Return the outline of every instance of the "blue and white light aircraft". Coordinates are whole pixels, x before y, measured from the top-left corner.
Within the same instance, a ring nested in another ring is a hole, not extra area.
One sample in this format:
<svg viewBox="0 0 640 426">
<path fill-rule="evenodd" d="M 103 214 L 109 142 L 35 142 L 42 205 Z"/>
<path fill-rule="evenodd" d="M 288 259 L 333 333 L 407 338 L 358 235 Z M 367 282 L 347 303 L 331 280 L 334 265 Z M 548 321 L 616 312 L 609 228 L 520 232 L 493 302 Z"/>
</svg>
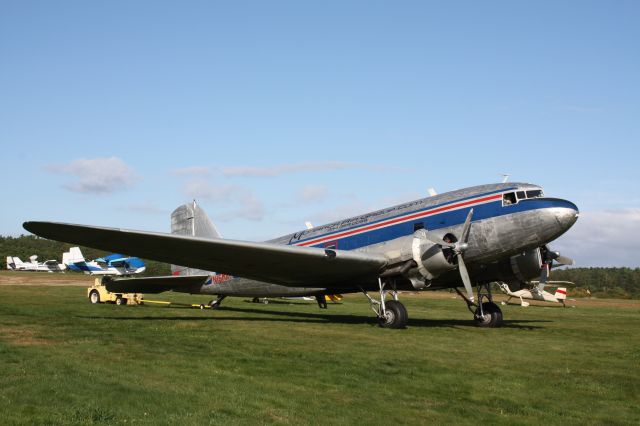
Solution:
<svg viewBox="0 0 640 426">
<path fill-rule="evenodd" d="M 69 270 L 77 272 L 83 272 L 90 275 L 106 275 L 125 276 L 137 274 L 144 272 L 146 268 L 144 262 L 136 257 L 130 257 L 119 254 L 113 254 L 90 261 L 86 261 L 79 247 L 71 247 L 69 252 L 63 253 L 63 262 Z"/>
<path fill-rule="evenodd" d="M 381 327 L 404 328 L 408 320 L 407 310 L 398 299 L 398 290 L 414 291 L 453 288 L 463 297 L 478 326 L 493 327 L 502 324 L 502 311 L 493 301 L 490 282 L 527 283 L 539 276 L 542 267 L 550 263 L 548 244 L 567 231 L 579 219 L 578 207 L 569 201 L 545 196 L 540 186 L 523 183 L 502 183 L 472 187 L 433 196 L 290 234 L 267 242 L 234 241 L 220 238 L 213 226 L 207 235 L 196 233 L 197 208 L 188 204 L 179 208 L 172 218 L 183 232 L 169 234 L 47 222 L 24 222 L 24 229 L 42 237 L 113 251 L 122 251 L 164 262 L 181 265 L 191 270 L 176 276 L 120 279 L 107 282 L 108 291 L 153 293 L 171 290 L 180 292 L 218 295 L 211 305 L 216 308 L 226 296 L 274 297 L 289 296 L 316 296 L 319 305 L 326 294 L 362 292 L 369 300 Z M 373 290 L 379 294 L 378 300 L 370 295 Z"/>
</svg>

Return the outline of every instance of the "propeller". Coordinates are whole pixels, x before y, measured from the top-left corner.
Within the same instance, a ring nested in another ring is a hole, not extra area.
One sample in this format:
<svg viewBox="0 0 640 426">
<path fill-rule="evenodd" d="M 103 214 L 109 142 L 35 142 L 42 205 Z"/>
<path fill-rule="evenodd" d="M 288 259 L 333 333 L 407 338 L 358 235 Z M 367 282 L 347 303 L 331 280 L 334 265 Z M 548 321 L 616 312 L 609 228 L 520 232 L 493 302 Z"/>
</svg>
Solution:
<svg viewBox="0 0 640 426">
<path fill-rule="evenodd" d="M 473 209 L 470 209 L 465 221 L 464 224 L 460 239 L 455 242 L 451 242 L 440 239 L 433 235 L 427 232 L 426 237 L 428 240 L 438 245 L 452 249 L 455 254 L 458 261 L 458 266 L 460 275 L 470 301 L 474 303 L 473 291 L 467 268 L 462 255 L 468 248 L 468 242 L 472 217 L 473 215 Z"/>
<path fill-rule="evenodd" d="M 549 278 L 550 271 L 554 266 L 563 265 L 573 265 L 574 261 L 570 258 L 561 255 L 559 252 L 550 250 L 548 246 L 544 246 L 540 248 L 541 252 L 542 262 L 541 269 L 541 273 L 539 281 L 539 286 L 543 287 L 547 282 Z M 556 261 L 558 265 L 554 265 L 554 261 Z"/>
</svg>

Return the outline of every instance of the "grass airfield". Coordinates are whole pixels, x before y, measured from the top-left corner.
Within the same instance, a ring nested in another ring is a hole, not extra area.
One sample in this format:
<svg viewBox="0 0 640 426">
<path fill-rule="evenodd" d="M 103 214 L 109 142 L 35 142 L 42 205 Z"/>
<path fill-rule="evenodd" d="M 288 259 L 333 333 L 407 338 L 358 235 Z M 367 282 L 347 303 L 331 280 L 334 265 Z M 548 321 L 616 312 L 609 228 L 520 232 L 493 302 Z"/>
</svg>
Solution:
<svg viewBox="0 0 640 426">
<path fill-rule="evenodd" d="M 78 275 L 0 273 L 0 424 L 428 424 L 640 424 L 640 305 L 639 301 L 603 300 L 569 302 L 577 308 L 502 306 L 506 324 L 500 329 L 476 329 L 463 302 L 448 293 L 400 295 L 411 316 L 407 330 L 380 329 L 363 295 L 347 295 L 342 304 L 329 304 L 329 310 L 321 311 L 314 302 L 274 301 L 265 306 L 239 298 L 226 299 L 221 310 L 201 310 L 181 307 L 89 305 L 83 285 L 93 281 Z M 193 303 L 207 302 L 208 297 L 168 294 L 147 297 L 151 299 Z"/>
</svg>

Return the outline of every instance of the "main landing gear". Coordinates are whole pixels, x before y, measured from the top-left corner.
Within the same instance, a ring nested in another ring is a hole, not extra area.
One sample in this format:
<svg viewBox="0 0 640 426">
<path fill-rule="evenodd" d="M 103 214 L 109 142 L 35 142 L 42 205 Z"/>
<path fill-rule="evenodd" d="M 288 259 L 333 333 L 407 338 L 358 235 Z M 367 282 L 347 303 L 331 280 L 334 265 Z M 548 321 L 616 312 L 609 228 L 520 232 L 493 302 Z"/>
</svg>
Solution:
<svg viewBox="0 0 640 426">
<path fill-rule="evenodd" d="M 398 301 L 398 297 L 395 288 L 389 291 L 385 289 L 386 284 L 380 278 L 378 279 L 379 285 L 380 299 L 379 301 L 370 296 L 365 290 L 361 289 L 363 293 L 369 300 L 371 308 L 377 316 L 379 325 L 380 327 L 397 329 L 401 328 L 405 328 L 408 321 L 408 314 L 406 309 L 402 303 Z M 385 301 L 386 296 L 388 292 L 392 294 L 393 300 Z"/>
<path fill-rule="evenodd" d="M 217 299 L 213 300 L 212 299 L 209 303 L 210 308 L 213 309 L 219 309 L 220 306 L 222 301 L 228 296 L 224 295 L 218 295 Z"/>
<path fill-rule="evenodd" d="M 467 306 L 474 316 L 474 322 L 479 327 L 500 327 L 503 323 L 503 317 L 501 309 L 493 301 L 492 295 L 490 287 L 490 283 L 479 284 L 477 292 L 478 300 L 477 304 L 470 300 L 461 292 L 456 287 L 455 289 L 458 294 L 464 299 L 467 304 Z"/>
</svg>

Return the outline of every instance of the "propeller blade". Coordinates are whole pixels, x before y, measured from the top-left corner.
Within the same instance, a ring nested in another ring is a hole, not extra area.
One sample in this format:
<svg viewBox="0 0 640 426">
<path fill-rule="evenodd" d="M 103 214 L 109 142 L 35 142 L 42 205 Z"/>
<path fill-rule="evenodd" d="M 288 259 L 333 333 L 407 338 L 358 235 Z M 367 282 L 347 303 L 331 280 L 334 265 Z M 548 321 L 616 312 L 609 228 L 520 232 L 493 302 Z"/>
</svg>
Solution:
<svg viewBox="0 0 640 426">
<path fill-rule="evenodd" d="M 464 261 L 463 256 L 459 255 L 458 258 L 458 263 L 460 275 L 462 279 L 465 288 L 467 292 L 468 297 L 471 302 L 474 302 L 473 290 L 467 269 Z"/>
<path fill-rule="evenodd" d="M 451 248 L 455 248 L 455 244 L 446 242 L 435 235 L 432 234 L 428 232 L 427 231 L 425 235 L 424 233 L 424 237 L 435 244 Z"/>
<path fill-rule="evenodd" d="M 555 260 L 560 264 L 565 265 L 573 265 L 574 263 L 573 259 L 560 255 L 558 255 Z"/>
<path fill-rule="evenodd" d="M 463 243 L 467 243 L 469 236 L 470 229 L 472 216 L 473 216 L 473 207 L 469 212 L 466 218 L 460 240 Z"/>
<path fill-rule="evenodd" d="M 549 277 L 549 271 L 550 267 L 551 266 L 546 263 L 542 265 L 540 278 L 538 283 L 544 286 L 547 282 Z"/>
</svg>

